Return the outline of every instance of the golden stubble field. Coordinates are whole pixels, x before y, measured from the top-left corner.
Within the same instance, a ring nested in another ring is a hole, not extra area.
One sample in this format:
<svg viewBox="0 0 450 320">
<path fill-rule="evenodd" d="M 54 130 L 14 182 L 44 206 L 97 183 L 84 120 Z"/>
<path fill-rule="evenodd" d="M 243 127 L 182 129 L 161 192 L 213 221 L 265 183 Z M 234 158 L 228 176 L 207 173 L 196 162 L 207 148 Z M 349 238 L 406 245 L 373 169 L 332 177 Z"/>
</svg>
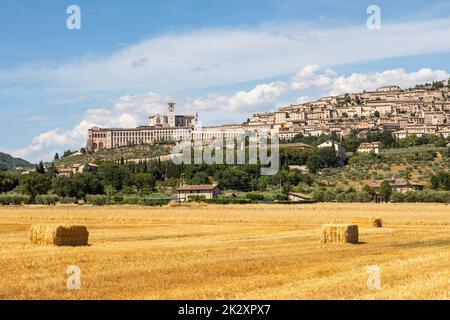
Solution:
<svg viewBox="0 0 450 320">
<path fill-rule="evenodd" d="M 450 206 L 434 204 L 316 204 L 291 206 L 277 205 L 261 205 L 147 208 L 139 207 L 100 207 L 78 206 L 37 207 L 0 207 L 0 299 L 449 299 L 450 231 Z M 35 223 L 66 223 L 87 225 L 91 234 L 89 247 L 74 248 L 68 247 L 61 248 L 31 245 L 27 243 L 29 227 Z M 321 225 L 325 223 L 349 223 L 353 215 L 380 215 L 386 227 L 379 229 L 360 229 L 360 245 L 319 244 Z M 71 291 L 66 288 L 66 269 L 70 264 L 81 267 L 82 281 L 81 291 Z M 381 267 L 382 288 L 377 291 L 366 287 L 368 276 L 366 269 L 370 265 L 377 265 Z"/>
</svg>

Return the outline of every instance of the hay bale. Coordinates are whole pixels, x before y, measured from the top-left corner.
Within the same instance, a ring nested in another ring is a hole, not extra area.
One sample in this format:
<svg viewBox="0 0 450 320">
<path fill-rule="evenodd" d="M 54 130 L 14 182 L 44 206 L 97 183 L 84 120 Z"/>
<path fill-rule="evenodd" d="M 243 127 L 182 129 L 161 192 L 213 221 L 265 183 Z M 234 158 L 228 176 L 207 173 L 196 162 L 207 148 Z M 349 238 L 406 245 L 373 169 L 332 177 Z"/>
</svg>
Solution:
<svg viewBox="0 0 450 320">
<path fill-rule="evenodd" d="M 359 243 L 359 234 L 357 225 L 341 224 L 327 224 L 322 227 L 321 243 L 350 243 L 355 244 Z"/>
<path fill-rule="evenodd" d="M 88 245 L 88 241 L 89 233 L 85 226 L 75 225 L 33 225 L 30 230 L 30 243 L 35 244 L 45 245 L 66 246 L 84 246 Z"/>
<path fill-rule="evenodd" d="M 381 228 L 382 226 L 382 220 L 380 217 L 366 216 L 355 216 L 353 217 L 352 218 L 352 224 L 356 224 L 360 227 L 373 228 Z"/>
</svg>

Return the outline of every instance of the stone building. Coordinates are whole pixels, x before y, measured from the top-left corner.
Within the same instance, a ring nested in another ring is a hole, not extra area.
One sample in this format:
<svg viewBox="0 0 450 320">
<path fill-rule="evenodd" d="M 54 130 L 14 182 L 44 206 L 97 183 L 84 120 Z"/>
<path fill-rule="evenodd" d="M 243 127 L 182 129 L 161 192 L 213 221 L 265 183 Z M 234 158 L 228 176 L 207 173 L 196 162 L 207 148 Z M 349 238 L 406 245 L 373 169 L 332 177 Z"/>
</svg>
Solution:
<svg viewBox="0 0 450 320">
<path fill-rule="evenodd" d="M 149 117 L 149 126 L 140 126 L 136 128 L 104 128 L 94 127 L 88 130 L 87 150 L 95 152 L 101 150 L 143 144 L 148 144 L 163 141 L 179 141 L 191 138 L 192 132 L 198 121 L 198 115 L 175 115 L 175 103 L 169 103 L 168 114 L 164 115 L 159 114 Z"/>
<path fill-rule="evenodd" d="M 177 190 L 177 198 L 178 202 L 185 202 L 189 201 L 189 198 L 198 197 L 202 197 L 206 199 L 212 199 L 216 198 L 221 193 L 221 189 L 219 188 L 218 184 L 214 184 L 210 185 L 184 185 L 180 186 Z"/>
</svg>

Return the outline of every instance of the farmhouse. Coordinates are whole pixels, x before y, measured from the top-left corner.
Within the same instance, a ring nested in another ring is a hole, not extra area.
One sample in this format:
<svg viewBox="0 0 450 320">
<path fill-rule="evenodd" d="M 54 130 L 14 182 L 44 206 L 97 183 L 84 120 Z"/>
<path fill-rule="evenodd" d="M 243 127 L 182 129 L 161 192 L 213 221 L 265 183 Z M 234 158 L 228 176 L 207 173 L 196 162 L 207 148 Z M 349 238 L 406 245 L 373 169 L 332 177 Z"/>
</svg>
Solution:
<svg viewBox="0 0 450 320">
<path fill-rule="evenodd" d="M 418 191 L 423 190 L 424 186 L 421 184 L 403 179 L 392 179 L 390 180 L 386 180 L 389 184 L 394 192 L 407 193 L 407 192 Z M 373 188 L 376 191 L 378 191 L 382 184 L 384 180 L 373 180 L 368 182 L 369 187 Z"/>
<path fill-rule="evenodd" d="M 98 170 L 99 166 L 94 164 L 75 164 L 70 168 L 62 168 L 58 169 L 58 176 L 61 177 L 69 177 L 75 175 L 75 174 L 88 173 L 94 174 L 98 172 Z"/>
<path fill-rule="evenodd" d="M 177 198 L 179 202 L 185 202 L 189 200 L 189 198 L 196 197 L 203 197 L 206 199 L 213 199 L 217 197 L 221 193 L 221 189 L 219 188 L 218 184 L 214 184 L 210 185 L 184 185 L 180 186 L 177 190 Z"/>
<path fill-rule="evenodd" d="M 383 144 L 380 142 L 373 142 L 369 143 L 361 143 L 357 150 L 360 153 L 372 153 L 379 154 L 381 147 L 382 149 Z"/>
<path fill-rule="evenodd" d="M 415 130 L 400 130 L 392 133 L 393 136 L 395 140 L 400 140 L 411 136 L 420 137 L 421 137 L 425 134 L 421 131 Z"/>
<path fill-rule="evenodd" d="M 288 195 L 289 200 L 293 202 L 301 202 L 310 201 L 312 198 L 308 195 L 300 193 L 289 192 Z"/>
</svg>

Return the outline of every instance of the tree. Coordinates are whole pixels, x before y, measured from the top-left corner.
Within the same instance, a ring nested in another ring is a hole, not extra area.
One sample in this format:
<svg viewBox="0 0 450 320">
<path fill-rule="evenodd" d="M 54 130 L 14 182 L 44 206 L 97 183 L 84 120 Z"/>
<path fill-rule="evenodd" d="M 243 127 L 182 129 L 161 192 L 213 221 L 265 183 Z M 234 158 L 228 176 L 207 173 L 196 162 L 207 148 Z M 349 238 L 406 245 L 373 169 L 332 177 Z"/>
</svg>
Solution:
<svg viewBox="0 0 450 320">
<path fill-rule="evenodd" d="M 400 175 L 407 183 L 408 185 L 412 175 L 412 169 L 410 168 L 408 168 L 406 169 L 400 173 Z"/>
<path fill-rule="evenodd" d="M 362 189 L 362 191 L 368 194 L 373 198 L 376 194 L 376 193 L 370 186 L 366 184 Z"/>
<path fill-rule="evenodd" d="M 335 167 L 339 164 L 339 159 L 334 148 L 335 147 L 327 147 L 318 149 L 315 153 L 308 157 L 307 165 L 311 172 L 315 173 L 321 169 L 331 167 Z"/>
<path fill-rule="evenodd" d="M 46 175 L 41 174 L 33 172 L 26 175 L 21 176 L 20 187 L 20 192 L 23 194 L 29 195 L 33 202 L 37 195 L 46 194 L 50 191 L 51 187 L 51 178 Z"/>
<path fill-rule="evenodd" d="M 67 157 L 71 155 L 73 153 L 69 150 L 66 150 L 63 155 L 63 157 Z"/>
<path fill-rule="evenodd" d="M 138 173 L 133 176 L 133 183 L 135 187 L 139 190 L 154 190 L 156 181 L 155 177 L 153 175 L 146 173 Z"/>
<path fill-rule="evenodd" d="M 45 169 L 44 165 L 42 161 L 41 160 L 37 166 L 36 164 L 36 173 L 41 174 L 45 174 Z"/>
<path fill-rule="evenodd" d="M 250 179 L 248 174 L 244 171 L 235 167 L 232 167 L 216 172 L 215 178 L 223 188 L 232 189 L 242 189 L 249 188 L 250 184 Z"/>
<path fill-rule="evenodd" d="M 0 172 L 0 193 L 8 192 L 14 190 L 19 184 L 19 180 L 17 175 L 12 175 L 14 174 Z"/>
<path fill-rule="evenodd" d="M 55 193 L 62 197 L 75 197 L 78 199 L 86 199 L 86 195 L 91 194 L 91 195 L 104 194 L 104 188 L 101 182 L 97 176 L 89 174 L 76 174 L 75 176 L 69 177 L 61 177 L 54 180 L 53 183 L 52 188 Z"/>
<path fill-rule="evenodd" d="M 447 143 L 448 142 L 444 139 L 439 139 L 435 142 L 435 146 L 438 147 L 446 147 Z"/>
<path fill-rule="evenodd" d="M 59 155 L 60 154 L 56 153 L 55 152 L 54 161 L 58 161 L 59 159 Z"/>
<path fill-rule="evenodd" d="M 210 183 L 208 174 L 205 172 L 201 171 L 196 173 L 195 174 L 191 180 L 191 183 L 195 185 L 199 185 L 206 184 Z"/>
<path fill-rule="evenodd" d="M 435 190 L 449 191 L 450 189 L 450 173 L 449 173 L 442 171 L 432 176 L 430 180 L 431 188 Z"/>
<path fill-rule="evenodd" d="M 440 185 L 440 180 L 438 176 L 437 175 L 433 175 L 430 179 L 430 184 L 432 189 L 434 190 L 438 190 Z"/>
<path fill-rule="evenodd" d="M 383 181 L 380 187 L 380 192 L 383 196 L 385 200 L 385 202 L 389 202 L 391 198 L 392 192 L 392 188 L 388 181 Z"/>
<path fill-rule="evenodd" d="M 56 178 L 58 174 L 58 170 L 53 162 L 50 166 L 48 166 L 46 174 L 48 176 L 52 179 Z"/>
<path fill-rule="evenodd" d="M 105 185 L 110 185 L 114 187 L 118 192 L 125 186 L 131 186 L 131 182 L 130 173 L 128 169 L 124 166 L 115 164 L 110 162 L 106 162 L 101 165 L 99 171 L 99 175 L 103 181 Z"/>
<path fill-rule="evenodd" d="M 109 197 L 112 197 L 116 192 L 115 188 L 109 185 L 105 185 L 107 186 L 104 186 L 104 190 L 105 194 Z"/>
<path fill-rule="evenodd" d="M 380 112 L 379 111 L 375 111 L 374 113 L 374 117 L 379 118 L 380 118 Z"/>
</svg>

